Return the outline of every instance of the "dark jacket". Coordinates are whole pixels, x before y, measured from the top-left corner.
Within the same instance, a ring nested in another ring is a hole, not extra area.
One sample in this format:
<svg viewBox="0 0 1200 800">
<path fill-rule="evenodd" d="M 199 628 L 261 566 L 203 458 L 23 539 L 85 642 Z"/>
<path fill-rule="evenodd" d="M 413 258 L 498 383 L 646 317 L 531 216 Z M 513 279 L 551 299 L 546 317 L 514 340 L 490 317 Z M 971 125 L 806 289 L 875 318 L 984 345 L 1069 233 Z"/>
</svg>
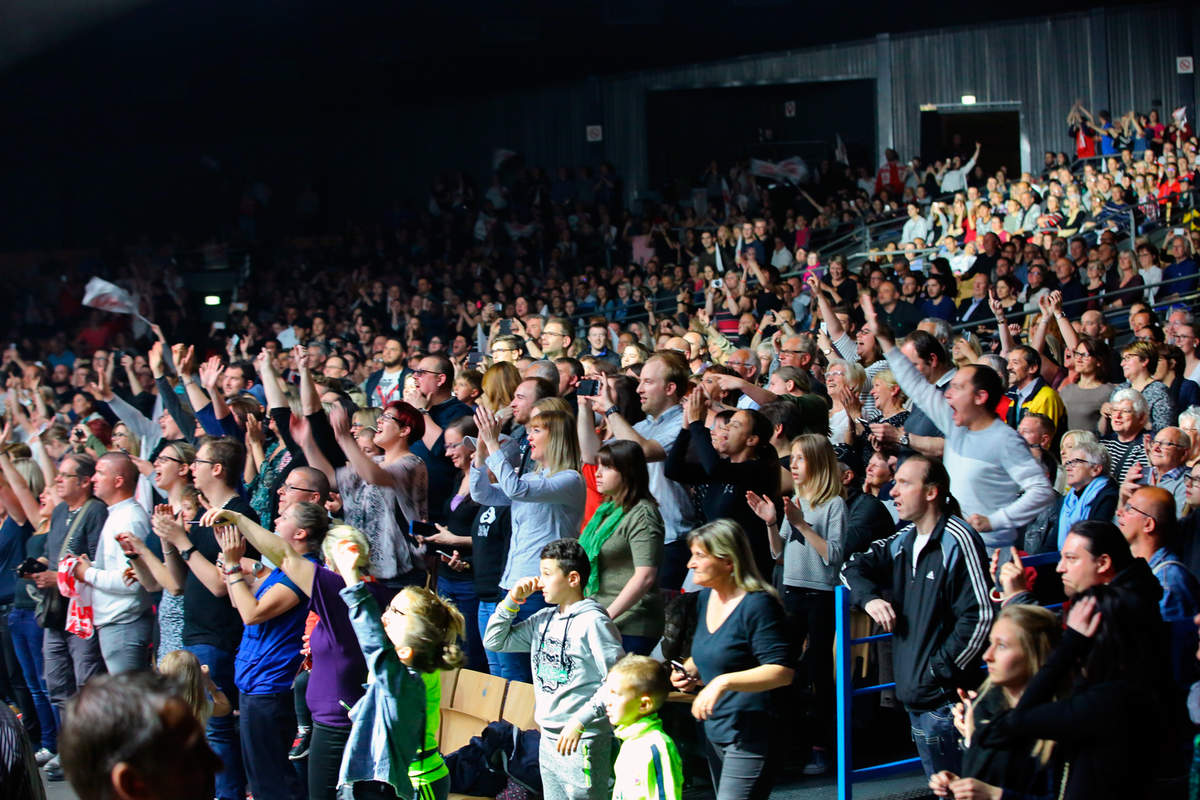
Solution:
<svg viewBox="0 0 1200 800">
<path fill-rule="evenodd" d="M 897 696 L 910 710 L 933 710 L 955 699 L 957 686 L 976 686 L 981 679 L 979 663 L 987 642 L 993 616 L 986 570 L 987 559 L 982 538 L 959 517 L 942 516 L 913 567 L 913 549 L 917 535 L 915 525 L 911 523 L 891 537 L 874 542 L 866 552 L 852 554 L 843 566 L 842 581 L 850 590 L 853 604 L 861 608 L 890 590 L 897 621 L 893 646 L 893 657 Z"/>
<path fill-rule="evenodd" d="M 1003 749 L 1038 737 L 1056 741 L 1054 755 L 1060 778 L 1054 784 L 1062 787 L 1061 797 L 1071 800 L 1129 799 L 1157 796 L 1151 788 L 1161 742 L 1160 735 L 1166 720 L 1153 688 L 1126 679 L 1077 686 L 1064 700 L 1053 699 L 1072 674 L 1076 661 L 1086 654 L 1092 642 L 1069 628 L 1043 668 L 1032 678 L 1016 708 L 997 715 L 990 724 L 977 730 L 973 745 Z M 1063 781 L 1064 764 L 1069 767 Z"/>
<path fill-rule="evenodd" d="M 857 485 L 852 484 L 847 489 L 845 500 L 848 509 L 844 547 L 847 554 L 866 551 L 873 541 L 889 537 L 894 533 L 895 524 L 885 505 L 874 495 L 865 494 Z"/>
</svg>

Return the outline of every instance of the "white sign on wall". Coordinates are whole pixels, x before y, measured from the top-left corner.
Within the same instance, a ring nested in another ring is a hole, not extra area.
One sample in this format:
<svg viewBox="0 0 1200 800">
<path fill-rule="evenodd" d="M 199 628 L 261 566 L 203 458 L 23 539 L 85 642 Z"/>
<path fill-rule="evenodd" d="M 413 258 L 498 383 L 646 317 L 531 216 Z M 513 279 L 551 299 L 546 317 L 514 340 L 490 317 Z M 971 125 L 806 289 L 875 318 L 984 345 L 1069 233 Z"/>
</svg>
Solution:
<svg viewBox="0 0 1200 800">
<path fill-rule="evenodd" d="M 586 141 L 589 143 L 597 143 L 603 140 L 602 125 L 587 125 L 585 131 Z"/>
<path fill-rule="evenodd" d="M 1192 57 L 1188 56 L 1183 56 L 1181 57 L 1177 57 L 1176 61 L 1178 74 L 1193 74 L 1194 70 L 1194 61 Z"/>
</svg>

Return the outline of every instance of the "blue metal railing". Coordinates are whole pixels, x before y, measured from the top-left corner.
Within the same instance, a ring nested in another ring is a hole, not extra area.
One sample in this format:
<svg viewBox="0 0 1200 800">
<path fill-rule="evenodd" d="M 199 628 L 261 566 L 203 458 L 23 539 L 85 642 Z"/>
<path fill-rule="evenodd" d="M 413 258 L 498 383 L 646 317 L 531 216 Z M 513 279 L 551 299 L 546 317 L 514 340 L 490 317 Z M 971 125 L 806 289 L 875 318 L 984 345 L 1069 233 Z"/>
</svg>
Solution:
<svg viewBox="0 0 1200 800">
<path fill-rule="evenodd" d="M 892 633 L 876 634 L 854 639 L 849 638 L 851 607 L 848 588 L 839 585 L 835 590 L 836 649 L 837 770 L 838 800 L 851 800 L 853 783 L 875 778 L 880 778 L 907 771 L 920 766 L 920 757 L 914 757 L 853 769 L 851 706 L 854 696 L 874 694 L 896 687 L 894 682 L 883 683 L 857 688 L 853 688 L 851 648 L 855 645 L 878 641 L 891 637 Z M 1059 561 L 1059 552 L 1022 557 L 1024 566 L 1038 566 Z M 1052 610 L 1059 608 L 1061 604 L 1046 606 Z"/>
</svg>

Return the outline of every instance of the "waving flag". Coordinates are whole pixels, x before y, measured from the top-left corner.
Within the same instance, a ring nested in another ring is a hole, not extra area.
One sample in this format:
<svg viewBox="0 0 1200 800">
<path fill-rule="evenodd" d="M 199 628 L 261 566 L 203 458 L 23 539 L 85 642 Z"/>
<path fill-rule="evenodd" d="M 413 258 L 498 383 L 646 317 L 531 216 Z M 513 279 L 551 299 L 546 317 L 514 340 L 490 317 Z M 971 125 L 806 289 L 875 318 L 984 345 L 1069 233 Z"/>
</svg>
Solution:
<svg viewBox="0 0 1200 800">
<path fill-rule="evenodd" d="M 82 302 L 86 306 L 114 313 L 129 314 L 149 325 L 152 324 L 137 311 L 137 303 L 129 292 L 114 284 L 97 277 L 92 277 L 85 288 L 85 294 Z"/>
</svg>

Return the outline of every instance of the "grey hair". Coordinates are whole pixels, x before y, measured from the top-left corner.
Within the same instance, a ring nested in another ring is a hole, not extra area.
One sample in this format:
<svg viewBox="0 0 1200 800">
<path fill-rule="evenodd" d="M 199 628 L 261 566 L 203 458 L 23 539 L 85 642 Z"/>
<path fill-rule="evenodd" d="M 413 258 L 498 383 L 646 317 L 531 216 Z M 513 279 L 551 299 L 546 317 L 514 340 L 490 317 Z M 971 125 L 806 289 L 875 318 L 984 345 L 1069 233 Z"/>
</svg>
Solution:
<svg viewBox="0 0 1200 800">
<path fill-rule="evenodd" d="M 1005 389 L 1008 389 L 1007 363 L 1003 357 L 993 353 L 982 354 L 977 360 L 975 364 L 986 366 L 990 368 L 998 374 Z"/>
<path fill-rule="evenodd" d="M 921 320 L 919 324 L 924 325 L 928 324 L 933 328 L 932 335 L 944 346 L 948 346 L 952 334 L 949 323 L 944 319 L 937 317 L 928 317 Z"/>
<path fill-rule="evenodd" d="M 1181 425 L 1186 420 L 1190 421 L 1200 430 L 1200 406 L 1192 406 L 1178 414 L 1178 423 Z"/>
<path fill-rule="evenodd" d="M 546 359 L 542 359 L 534 362 L 523 372 L 522 378 L 526 379 L 534 377 L 540 377 L 550 381 L 556 388 L 559 383 L 559 375 L 557 367 L 553 361 Z"/>
<path fill-rule="evenodd" d="M 1131 403 L 1134 414 L 1138 417 L 1144 420 L 1149 417 L 1149 406 L 1143 395 L 1138 391 L 1130 387 L 1126 387 L 1115 391 L 1110 398 L 1110 403 L 1118 403 L 1127 401 Z"/>
<path fill-rule="evenodd" d="M 830 360 L 825 371 L 827 375 L 829 370 L 835 366 L 841 366 L 845 372 L 844 383 L 855 392 L 861 392 L 862 389 L 866 382 L 866 373 L 861 364 L 838 358 Z"/>
<path fill-rule="evenodd" d="M 1108 473 L 1110 465 L 1110 457 L 1107 449 L 1097 441 L 1085 441 L 1077 441 L 1071 449 L 1080 451 L 1084 455 L 1085 459 L 1089 464 L 1102 466 L 1105 474 Z"/>
</svg>

